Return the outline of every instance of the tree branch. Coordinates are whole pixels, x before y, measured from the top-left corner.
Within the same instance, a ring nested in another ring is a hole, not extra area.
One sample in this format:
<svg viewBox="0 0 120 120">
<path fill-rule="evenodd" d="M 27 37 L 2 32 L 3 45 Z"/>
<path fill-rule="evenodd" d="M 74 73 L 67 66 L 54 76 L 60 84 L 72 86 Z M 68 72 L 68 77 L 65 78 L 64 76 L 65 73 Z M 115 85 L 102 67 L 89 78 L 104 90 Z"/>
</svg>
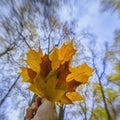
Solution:
<svg viewBox="0 0 120 120">
<path fill-rule="evenodd" d="M 103 70 L 101 74 L 99 76 L 98 70 L 95 64 L 94 53 L 91 49 L 91 52 L 93 56 L 92 61 L 93 59 L 93 67 L 96 69 L 95 72 L 97 76 L 99 84 L 101 89 L 100 88 L 102 96 L 105 109 L 107 114 L 108 120 L 112 120 L 108 107 L 105 96 L 104 91 L 103 85 L 102 84 L 101 79 L 103 76 L 104 75 L 106 66 L 105 61 L 106 58 L 104 56 L 103 65 Z"/>
<path fill-rule="evenodd" d="M 7 48 L 6 49 L 4 52 L 0 53 L 0 57 L 1 57 L 10 51 L 14 49 L 15 45 L 14 43 L 13 45 L 12 45 Z"/>
<path fill-rule="evenodd" d="M 12 85 L 9 89 L 5 96 L 3 98 L 0 102 L 0 107 L 6 99 L 10 93 L 12 89 L 15 85 L 19 79 L 20 78 L 20 74 L 16 79 Z"/>
</svg>

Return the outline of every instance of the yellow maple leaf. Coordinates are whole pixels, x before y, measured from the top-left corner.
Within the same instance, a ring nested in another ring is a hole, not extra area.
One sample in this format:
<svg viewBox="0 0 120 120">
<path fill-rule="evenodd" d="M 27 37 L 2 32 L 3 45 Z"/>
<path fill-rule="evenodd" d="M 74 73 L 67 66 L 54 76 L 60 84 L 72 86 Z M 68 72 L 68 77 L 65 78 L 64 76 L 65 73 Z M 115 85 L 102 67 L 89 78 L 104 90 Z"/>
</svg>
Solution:
<svg viewBox="0 0 120 120">
<path fill-rule="evenodd" d="M 75 80 L 76 81 L 82 83 L 86 83 L 87 82 L 89 77 L 91 76 L 93 71 L 95 70 L 90 67 L 85 63 L 86 64 L 83 64 L 74 68 L 70 68 L 70 72 L 72 72 L 67 76 L 66 81 L 69 82 L 73 80 L 74 78 Z"/>
<path fill-rule="evenodd" d="M 71 60 L 73 55 L 74 55 L 76 51 L 73 47 L 73 40 L 67 45 L 63 44 L 61 48 L 59 49 L 58 53 L 58 57 L 61 62 L 61 64 L 62 64 L 67 61 L 70 61 Z"/>
<path fill-rule="evenodd" d="M 30 67 L 30 68 L 36 72 L 39 72 L 40 71 L 40 67 L 39 66 L 41 62 L 41 58 L 43 55 L 42 51 L 40 48 L 38 52 L 34 51 L 36 50 L 29 49 L 31 50 L 27 53 L 27 56 L 28 60 L 27 58 L 26 62 Z"/>
<path fill-rule="evenodd" d="M 21 68 L 20 76 L 21 75 L 23 79 L 23 82 L 29 82 L 30 84 L 29 88 L 28 89 L 32 91 L 36 94 L 42 97 L 44 97 L 53 102 L 58 102 L 64 104 L 70 104 L 74 101 L 84 100 L 83 99 L 83 97 L 76 92 L 76 88 L 80 85 L 87 82 L 89 77 L 92 75 L 93 69 L 91 68 L 86 64 L 72 68 L 70 66 L 70 61 L 72 60 L 72 56 L 75 54 L 76 50 L 72 47 L 73 45 L 73 41 L 71 41 L 71 42 L 66 45 L 67 44 L 63 44 L 61 48 L 53 48 L 53 51 L 48 55 L 43 55 L 42 50 L 40 50 L 37 52 L 34 50 L 30 49 L 30 50 L 27 54 L 27 58 L 26 63 L 28 64 L 28 68 L 22 67 Z"/>
<path fill-rule="evenodd" d="M 53 71 L 54 70 L 55 70 L 59 67 L 61 63 L 58 57 L 58 50 L 55 46 L 54 48 L 50 55 L 49 56 L 50 59 L 52 63 L 51 63 Z"/>
<path fill-rule="evenodd" d="M 74 92 L 67 92 L 66 94 L 67 98 L 68 98 L 72 101 L 77 101 L 84 100 L 84 98 L 83 97 L 78 94 L 80 93 Z"/>
</svg>

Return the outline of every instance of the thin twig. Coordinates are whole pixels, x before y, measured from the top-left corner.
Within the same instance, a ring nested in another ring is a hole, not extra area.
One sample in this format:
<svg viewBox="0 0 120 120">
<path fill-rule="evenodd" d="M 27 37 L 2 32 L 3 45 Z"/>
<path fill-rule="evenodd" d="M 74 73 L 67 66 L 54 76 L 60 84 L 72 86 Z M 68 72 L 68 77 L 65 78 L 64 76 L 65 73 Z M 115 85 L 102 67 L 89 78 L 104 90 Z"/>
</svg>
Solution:
<svg viewBox="0 0 120 120">
<path fill-rule="evenodd" d="M 5 96 L 3 98 L 0 102 L 0 106 L 1 106 L 8 96 L 17 82 L 19 80 L 20 76 L 20 74 L 16 79 L 12 85 L 9 89 Z"/>
</svg>

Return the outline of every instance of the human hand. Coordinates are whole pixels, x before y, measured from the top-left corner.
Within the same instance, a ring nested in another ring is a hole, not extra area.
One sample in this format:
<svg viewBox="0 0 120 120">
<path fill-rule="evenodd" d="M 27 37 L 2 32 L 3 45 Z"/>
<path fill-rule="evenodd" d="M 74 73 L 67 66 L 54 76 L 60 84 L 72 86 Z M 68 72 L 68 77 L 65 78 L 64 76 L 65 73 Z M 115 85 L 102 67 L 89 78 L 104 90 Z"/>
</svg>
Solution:
<svg viewBox="0 0 120 120">
<path fill-rule="evenodd" d="M 36 102 L 32 103 L 31 107 L 29 107 L 26 111 L 26 120 L 56 120 L 57 118 L 57 114 L 55 108 L 55 107 L 51 102 L 44 98 L 36 97 L 35 101 Z"/>
</svg>

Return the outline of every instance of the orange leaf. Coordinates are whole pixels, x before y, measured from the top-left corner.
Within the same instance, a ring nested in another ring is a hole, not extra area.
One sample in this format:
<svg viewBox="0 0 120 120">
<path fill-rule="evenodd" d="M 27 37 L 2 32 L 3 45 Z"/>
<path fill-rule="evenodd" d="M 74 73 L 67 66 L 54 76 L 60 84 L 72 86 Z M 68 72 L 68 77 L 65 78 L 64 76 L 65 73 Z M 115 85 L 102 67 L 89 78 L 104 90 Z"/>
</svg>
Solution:
<svg viewBox="0 0 120 120">
<path fill-rule="evenodd" d="M 61 99 L 61 100 L 58 101 L 59 103 L 64 104 L 72 104 L 72 101 L 65 95 L 63 95 Z"/>
<path fill-rule="evenodd" d="M 23 82 L 28 82 L 33 83 L 33 81 L 36 75 L 36 71 L 35 73 L 32 69 L 29 68 L 21 67 L 21 71 L 22 70 L 19 74 L 23 77 L 23 81 L 22 79 Z"/>
<path fill-rule="evenodd" d="M 67 82 L 67 91 L 71 91 L 69 92 L 75 91 L 78 86 L 82 84 L 81 83 L 74 80 L 73 80 L 69 82 Z"/>
<path fill-rule="evenodd" d="M 46 77 L 52 69 L 51 66 L 51 61 L 49 59 L 48 55 L 46 55 L 41 58 L 42 61 L 40 65 L 41 69 L 41 72 L 40 72 L 44 79 Z"/>
</svg>

